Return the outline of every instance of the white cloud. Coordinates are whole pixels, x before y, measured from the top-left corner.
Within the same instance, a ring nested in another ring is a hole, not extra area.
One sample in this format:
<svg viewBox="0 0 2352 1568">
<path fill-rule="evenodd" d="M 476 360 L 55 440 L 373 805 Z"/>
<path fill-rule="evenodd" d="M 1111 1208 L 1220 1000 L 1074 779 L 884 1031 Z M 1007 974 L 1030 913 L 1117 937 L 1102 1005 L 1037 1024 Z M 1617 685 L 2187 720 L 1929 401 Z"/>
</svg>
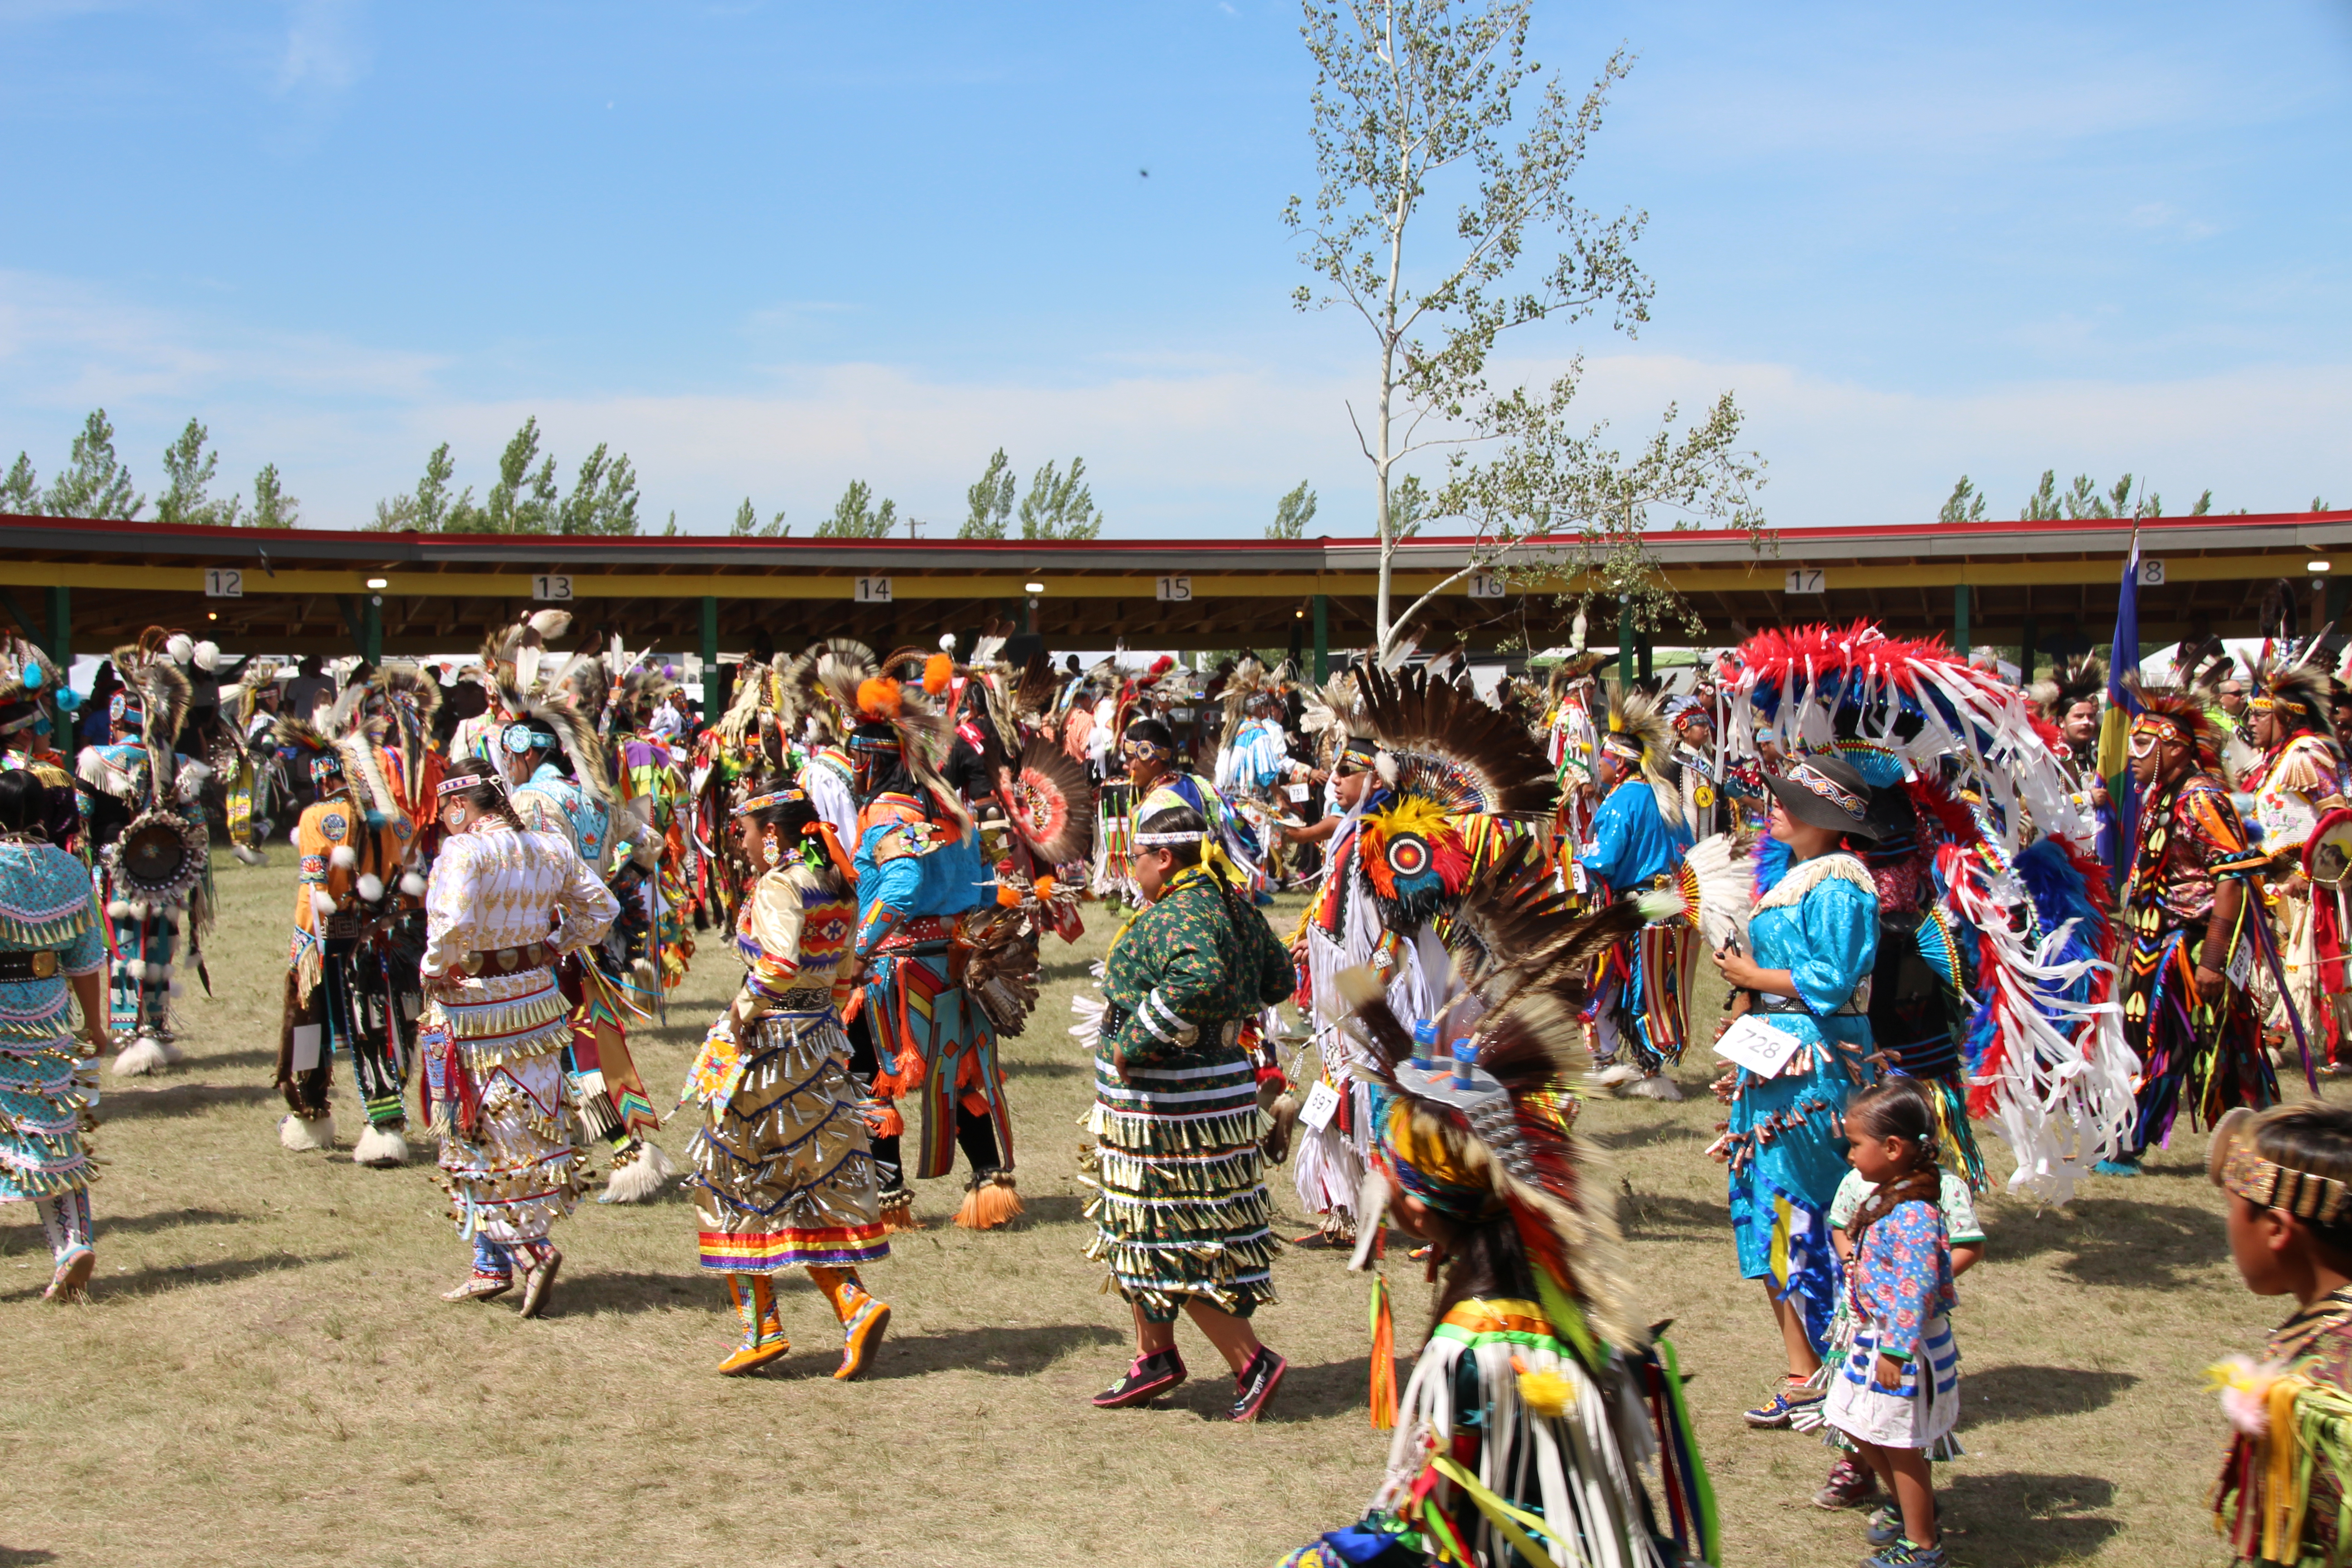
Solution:
<svg viewBox="0 0 2352 1568">
<path fill-rule="evenodd" d="M 275 89 L 281 95 L 301 92 L 330 96 L 346 91 L 364 73 L 369 55 L 358 33 L 359 0 L 291 0 L 284 48 L 276 70 Z"/>
</svg>

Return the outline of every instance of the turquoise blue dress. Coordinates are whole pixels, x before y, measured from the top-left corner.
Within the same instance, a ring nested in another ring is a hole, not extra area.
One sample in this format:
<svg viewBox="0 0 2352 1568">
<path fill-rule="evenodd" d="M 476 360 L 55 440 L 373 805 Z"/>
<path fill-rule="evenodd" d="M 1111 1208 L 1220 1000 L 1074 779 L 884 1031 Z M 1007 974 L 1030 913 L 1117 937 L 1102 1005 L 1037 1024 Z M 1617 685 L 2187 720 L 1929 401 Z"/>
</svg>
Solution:
<svg viewBox="0 0 2352 1568">
<path fill-rule="evenodd" d="M 88 1185 L 93 1175 L 85 1135 L 89 1113 L 100 1100 L 95 1061 L 83 1058 L 75 1037 L 69 976 L 99 973 L 107 963 L 104 930 L 89 868 L 77 858 L 42 841 L 0 840 L 0 953 L 57 953 L 55 973 L 41 979 L 0 980 L 0 1203 L 32 1201 L 40 1211 L 58 1258 L 89 1244 Z"/>
<path fill-rule="evenodd" d="M 1730 1160 L 1729 1202 L 1742 1277 L 1769 1279 L 1777 1295 L 1797 1295 L 1815 1349 L 1823 1347 L 1836 1302 L 1838 1274 L 1825 1215 L 1848 1169 L 1842 1111 L 1853 1091 L 1874 1079 L 1867 994 L 1857 994 L 1875 965 L 1880 905 L 1871 875 L 1854 857 L 1838 852 L 1794 867 L 1759 899 L 1748 928 L 1751 958 L 1760 969 L 1790 971 L 1801 998 L 1759 997 L 1758 1018 L 1803 1042 L 1779 1076 L 1765 1080 L 1742 1068 L 1738 1075 L 1726 1145 Z"/>
</svg>

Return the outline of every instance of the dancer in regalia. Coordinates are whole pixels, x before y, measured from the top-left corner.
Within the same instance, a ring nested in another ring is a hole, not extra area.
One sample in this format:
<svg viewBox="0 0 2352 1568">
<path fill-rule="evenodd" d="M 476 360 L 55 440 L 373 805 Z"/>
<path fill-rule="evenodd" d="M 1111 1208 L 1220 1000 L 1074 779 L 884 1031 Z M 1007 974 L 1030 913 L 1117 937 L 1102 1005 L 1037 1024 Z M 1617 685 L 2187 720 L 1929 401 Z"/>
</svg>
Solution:
<svg viewBox="0 0 2352 1568">
<path fill-rule="evenodd" d="M 2196 1125 L 2210 1125 L 2234 1106 L 2265 1109 L 2278 1099 L 2276 1077 L 2260 1041 L 2260 1016 L 2249 986 L 2254 965 L 2275 955 L 2261 911 L 2259 875 L 2268 859 L 2249 837 L 2218 772 L 2217 739 L 2200 703 L 2189 695 L 2147 690 L 2130 735 L 2131 773 L 2140 795 L 2137 843 L 2122 900 L 2131 943 L 2124 977 L 2123 1016 L 2126 1039 L 2142 1064 L 2137 1118 L 2122 1152 L 2098 1167 L 2108 1174 L 2137 1175 L 2147 1146 L 2166 1142 L 2184 1100 Z"/>
<path fill-rule="evenodd" d="M 1433 1326 L 1398 1400 L 1389 1344 L 1375 1333 L 1374 1420 L 1395 1426 L 1383 1479 L 1364 1518 L 1292 1553 L 1285 1568 L 1412 1568 L 1544 1563 L 1665 1568 L 1721 1561 L 1716 1502 L 1686 1406 L 1677 1352 L 1632 1301 L 1607 1180 L 1572 1134 L 1573 1085 L 1588 1068 L 1580 1012 L 1600 948 L 1639 925 L 1640 903 L 1612 904 L 1587 917 L 1572 917 L 1547 860 L 1528 843 L 1510 847 L 1464 893 L 1454 926 L 1456 965 L 1472 998 L 1445 1025 L 1451 1053 L 1422 1047 L 1376 978 L 1360 972 L 1346 982 L 1366 1050 L 1361 1070 L 1379 1085 L 1374 1165 L 1357 1266 L 1370 1263 L 1383 1219 L 1426 1243 L 1438 1284 Z M 1654 1468 L 1661 1511 L 1641 1473 Z M 1385 1286 L 1374 1288 L 1385 1324 Z"/>
<path fill-rule="evenodd" d="M 54 790 L 27 770 L 0 772 L 0 1203 L 30 1202 L 41 1218 L 55 1269 L 44 1298 L 63 1303 L 84 1300 L 95 1267 L 89 1184 L 96 1178 L 88 1142 L 100 1096 L 95 1060 L 110 1047 L 104 987 L 105 931 L 87 867 L 45 837 Z M 79 1043 L 70 1022 L 68 1002 L 78 1003 L 81 1016 Z"/>
<path fill-rule="evenodd" d="M 171 1005 L 178 945 L 184 934 L 201 973 L 200 943 L 213 919 L 208 834 L 199 799 L 211 768 L 175 750 L 188 714 L 193 691 L 178 656 L 189 647 L 185 637 L 149 626 L 137 644 L 116 648 L 111 658 L 122 684 L 110 705 L 110 742 L 83 749 L 77 763 L 84 814 L 110 929 L 111 1026 L 117 1036 L 131 1035 L 112 1063 L 119 1077 L 153 1073 L 180 1059 Z"/>
<path fill-rule="evenodd" d="M 495 745 L 511 789 L 511 804 L 529 829 L 562 837 L 602 879 L 637 881 L 657 860 L 661 847 L 636 818 L 625 859 L 616 835 L 614 792 L 603 746 L 595 732 L 593 705 L 605 689 L 602 665 L 592 657 L 544 655 L 559 661 L 550 670 L 523 639 L 510 632 L 498 694 L 505 721 Z M 624 957 L 609 943 L 579 949 L 559 964 L 559 978 L 572 1006 L 573 1042 L 567 1065 L 587 1131 L 612 1150 L 612 1168 L 601 1203 L 652 1201 L 679 1173 L 652 1136 L 660 1121 L 628 1049 L 623 986 L 628 977 Z M 646 916 L 641 901 L 622 907 L 620 920 L 645 936 Z"/>
<path fill-rule="evenodd" d="M 1693 847 L 1672 735 L 1654 700 L 1611 684 L 1606 728 L 1597 734 L 1595 781 L 1600 802 L 1593 816 L 1593 842 L 1580 848 L 1577 858 L 1600 896 L 1623 900 L 1676 886 L 1677 868 Z M 1678 1101 L 1682 1094 L 1664 1069 L 1680 1062 L 1687 1037 L 1687 996 L 1695 949 L 1685 921 L 1678 916 L 1646 924 L 1609 952 L 1591 1006 L 1597 1085 L 1654 1099 Z"/>
<path fill-rule="evenodd" d="M 1726 983 L 1736 989 L 1735 1013 L 1758 1020 L 1761 1042 L 1783 1058 L 1777 1066 L 1750 1056 L 1717 1087 L 1731 1104 L 1727 1130 L 1712 1151 L 1729 1165 L 1730 1208 L 1741 1275 L 1763 1283 L 1784 1343 L 1788 1375 L 1770 1398 L 1745 1414 L 1752 1426 L 1780 1426 L 1824 1398 L 1816 1382 L 1839 1284 L 1826 1215 L 1845 1171 L 1842 1112 L 1853 1091 L 1876 1079 L 1867 991 L 1879 943 L 1879 890 L 1869 871 L 1843 842 L 1874 842 L 1880 833 L 1870 814 L 1871 787 L 1851 763 L 1832 753 L 1795 756 L 1784 772 L 1765 781 L 1775 800 L 1768 831 L 1789 850 L 1787 870 L 1758 899 L 1747 930 L 1747 951 L 1719 950 L 1713 958 Z"/>
<path fill-rule="evenodd" d="M 1322 879 L 1292 944 L 1299 968 L 1298 999 L 1315 1031 L 1328 1115 L 1301 1140 L 1294 1182 L 1328 1239 L 1352 1242 L 1359 1235 L 1356 1199 L 1374 1130 L 1370 1088 L 1353 1072 L 1358 1045 L 1333 1022 L 1341 1000 L 1334 987 L 1341 972 L 1367 966 L 1379 975 L 1399 1016 L 1433 1021 L 1458 991 L 1441 936 L 1469 876 L 1509 839 L 1542 833 L 1558 805 L 1553 769 L 1527 728 L 1454 685 L 1410 666 L 1391 676 L 1371 668 L 1360 671 L 1351 727 L 1335 770 L 1335 795 L 1345 813 L 1329 837 Z"/>
<path fill-rule="evenodd" d="M 782 1356 L 790 1349 L 773 1294 L 773 1275 L 803 1267 L 835 1310 L 845 1338 L 836 1379 L 852 1379 L 867 1365 L 888 1321 L 891 1309 L 866 1291 L 857 1269 L 889 1254 L 877 1206 L 875 1169 L 839 1014 L 854 988 L 850 952 L 857 921 L 853 872 L 843 847 L 802 790 L 788 786 L 754 795 L 734 817 L 742 849 L 763 870 L 738 915 L 737 944 L 749 970 L 730 1009 L 711 1028 L 680 1097 L 697 1101 L 705 1119 L 689 1151 L 703 1268 L 721 1274 L 744 1327 L 744 1342 L 719 1365 L 721 1374 L 739 1375 Z"/>
<path fill-rule="evenodd" d="M 1088 1257 L 1103 1261 L 1134 1314 L 1139 1346 L 1128 1373 L 1093 1400 L 1102 1409 L 1140 1404 L 1171 1389 L 1187 1376 L 1173 1330 L 1181 1309 L 1215 1346 L 1236 1377 L 1231 1419 L 1256 1420 L 1287 1366 L 1258 1340 L 1251 1321 L 1257 1307 L 1275 1300 L 1270 1268 L 1279 1247 L 1260 1169 L 1257 1078 L 1244 1036 L 1262 1010 L 1288 996 L 1295 978 L 1279 938 L 1205 853 L 1206 821 L 1185 801 L 1165 790 L 1145 800 L 1129 866 L 1147 906 L 1114 941 L 1106 964 L 1105 1004 L 1096 1058 L 1097 1103 L 1089 1123 L 1097 1143 L 1090 1214 L 1097 1228 Z"/>
<path fill-rule="evenodd" d="M 282 1005 L 277 1082 L 289 1110 L 280 1123 L 280 1144 L 294 1151 L 331 1150 L 336 1145 L 331 1100 L 332 1064 L 338 1054 L 348 1058 L 368 1124 L 352 1154 L 357 1164 L 388 1169 L 407 1163 L 404 1095 L 421 1001 L 418 978 L 423 932 L 404 916 L 404 903 L 413 909 L 426 887 L 414 853 L 417 829 L 393 788 L 394 763 L 383 749 L 373 744 L 359 714 L 366 689 L 354 685 L 316 725 L 285 716 L 276 722 L 273 740 L 306 767 L 317 794 L 294 827 L 298 861 L 292 937 Z"/>
<path fill-rule="evenodd" d="M 2271 860 L 2272 890 L 2277 895 L 2271 914 L 2284 989 L 2258 969 L 2255 990 L 2271 1003 L 2265 1021 L 2273 1044 L 2291 1048 L 2300 1034 L 2310 1051 L 2336 1071 L 2344 1059 L 2344 1040 L 2336 1004 L 2345 989 L 2345 939 L 2333 899 L 2315 900 L 2302 861 L 2322 815 L 2347 805 L 2345 761 L 2330 709 L 2325 668 L 2299 663 L 2258 673 L 2245 727 L 2263 758 L 2251 779 L 2252 826 L 2259 829 L 2259 847 Z"/>
<path fill-rule="evenodd" d="M 854 855 L 860 917 L 855 956 L 868 976 L 861 1005 L 869 1017 L 877 1058 L 876 1150 L 885 1221 L 894 1228 L 912 1228 L 911 1196 L 898 1156 L 905 1119 L 898 1102 L 913 1096 L 921 1108 L 916 1177 L 931 1180 L 950 1173 L 960 1146 L 970 1169 L 967 1192 L 955 1218 L 965 1228 L 996 1229 L 1023 1213 L 1014 1181 L 1013 1141 L 992 1025 L 963 984 L 952 953 L 966 916 L 995 905 L 996 887 L 981 857 L 978 830 L 966 804 L 940 774 L 952 732 L 919 689 L 828 655 L 820 661 L 819 679 L 854 726 L 848 740 L 861 798 L 860 835 Z"/>
<path fill-rule="evenodd" d="M 472 1274 L 443 1298 L 457 1302 L 489 1299 L 512 1289 L 515 1268 L 523 1269 L 521 1314 L 542 1312 L 562 1257 L 548 1238 L 551 1224 L 576 1207 L 583 1173 L 584 1153 L 573 1138 L 572 1100 L 562 1061 L 572 1041 L 571 1008 L 554 968 L 564 958 L 601 941 L 617 911 L 617 900 L 562 836 L 526 830 L 501 776 L 487 763 L 461 758 L 436 788 L 444 840 L 432 868 L 426 896 L 429 937 L 422 968 L 427 992 L 423 1043 L 433 1127 L 440 1138 L 439 1165 L 460 1237 L 475 1248 Z"/>
</svg>

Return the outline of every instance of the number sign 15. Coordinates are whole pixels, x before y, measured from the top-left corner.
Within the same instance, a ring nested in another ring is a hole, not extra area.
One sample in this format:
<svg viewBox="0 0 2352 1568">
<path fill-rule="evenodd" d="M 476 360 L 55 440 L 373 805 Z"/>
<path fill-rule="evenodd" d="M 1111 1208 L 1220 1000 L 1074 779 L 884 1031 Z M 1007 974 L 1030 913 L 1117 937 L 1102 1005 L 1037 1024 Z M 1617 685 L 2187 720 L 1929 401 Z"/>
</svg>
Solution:
<svg viewBox="0 0 2352 1568">
<path fill-rule="evenodd" d="M 1190 602 L 1193 597 L 1192 582 L 1189 575 L 1162 575 L 1155 578 L 1155 598 L 1161 602 Z"/>
</svg>

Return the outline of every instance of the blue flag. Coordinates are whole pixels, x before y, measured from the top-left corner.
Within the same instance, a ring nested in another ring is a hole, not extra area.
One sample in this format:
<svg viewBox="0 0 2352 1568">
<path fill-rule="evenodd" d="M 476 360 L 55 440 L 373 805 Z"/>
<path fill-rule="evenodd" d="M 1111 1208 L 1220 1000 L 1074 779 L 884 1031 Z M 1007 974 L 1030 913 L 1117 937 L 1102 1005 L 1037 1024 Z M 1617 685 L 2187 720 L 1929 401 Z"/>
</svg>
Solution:
<svg viewBox="0 0 2352 1568">
<path fill-rule="evenodd" d="M 2107 707 L 2102 718 L 2096 765 L 2111 801 L 2110 811 L 2101 814 L 2099 849 L 2119 886 L 2126 871 L 2135 833 L 2137 802 L 2129 767 L 2127 731 L 2140 707 L 2124 682 L 2125 674 L 2137 670 L 2139 644 L 2137 591 L 2139 577 L 2139 555 L 2136 531 L 2123 570 L 2107 677 Z"/>
</svg>

